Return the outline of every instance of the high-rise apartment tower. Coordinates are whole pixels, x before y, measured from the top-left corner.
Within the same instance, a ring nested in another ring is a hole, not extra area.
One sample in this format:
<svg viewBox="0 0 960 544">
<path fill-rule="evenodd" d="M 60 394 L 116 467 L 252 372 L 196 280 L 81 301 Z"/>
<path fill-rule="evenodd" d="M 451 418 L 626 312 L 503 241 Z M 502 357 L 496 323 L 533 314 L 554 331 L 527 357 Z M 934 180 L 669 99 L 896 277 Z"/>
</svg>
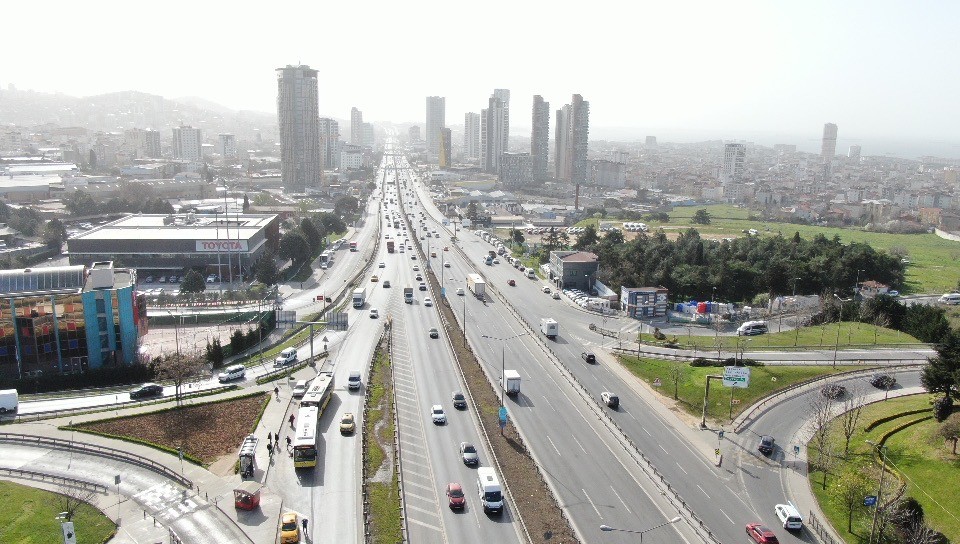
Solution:
<svg viewBox="0 0 960 544">
<path fill-rule="evenodd" d="M 427 151 L 429 156 L 439 156 L 441 130 L 445 127 L 445 97 L 435 96 L 427 96 L 426 101 L 426 137 Z"/>
<path fill-rule="evenodd" d="M 278 76 L 278 91 L 277 102 L 281 155 L 281 177 L 285 192 L 304 193 L 307 187 L 315 187 L 322 176 L 320 151 L 318 103 L 318 88 L 317 71 L 305 65 L 289 66 L 276 69 Z"/>
<path fill-rule="evenodd" d="M 548 175 L 549 138 L 549 123 L 550 113 L 549 102 L 544 101 L 543 96 L 535 95 L 533 99 L 531 145 L 532 169 L 532 177 L 536 180 L 546 180 Z"/>
</svg>

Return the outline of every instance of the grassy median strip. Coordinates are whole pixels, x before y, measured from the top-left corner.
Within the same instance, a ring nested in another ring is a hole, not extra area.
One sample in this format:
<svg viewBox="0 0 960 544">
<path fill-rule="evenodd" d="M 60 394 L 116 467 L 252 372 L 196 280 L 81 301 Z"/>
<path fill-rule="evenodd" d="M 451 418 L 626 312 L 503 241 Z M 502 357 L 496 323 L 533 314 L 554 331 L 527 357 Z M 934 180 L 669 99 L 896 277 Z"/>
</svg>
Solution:
<svg viewBox="0 0 960 544">
<path fill-rule="evenodd" d="M 826 349 L 838 346 L 842 349 L 852 347 L 894 346 L 904 344 L 920 344 L 919 340 L 903 332 L 866 323 L 854 322 L 841 322 L 839 326 L 835 323 L 801 328 L 800 329 L 748 337 L 710 334 L 706 335 L 680 334 L 667 334 L 665 340 L 657 340 L 651 333 L 640 333 L 637 338 L 645 344 L 656 345 L 667 345 L 681 349 L 696 349 L 704 351 L 701 355 L 707 357 L 716 356 L 718 341 L 723 351 L 741 350 L 750 351 L 775 350 L 795 347 L 799 349 L 822 348 Z M 773 316 L 766 320 L 771 329 L 777 329 L 777 317 Z M 699 329 L 707 325 L 691 325 L 691 328 Z"/>
<path fill-rule="evenodd" d="M 396 543 L 402 540 L 402 523 L 400 507 L 398 474 L 394 466 L 394 411 L 391 360 L 384 349 L 385 345 L 382 341 L 374 355 L 373 371 L 369 382 L 363 431 L 365 435 L 364 448 L 364 466 L 366 497 L 368 503 L 369 529 L 373 543 Z"/>
<path fill-rule="evenodd" d="M 0 510 L 0 543 L 54 543 L 63 541 L 60 522 L 54 518 L 63 510 L 65 502 L 63 495 L 10 482 L 0 481 L 0 494 L 4 499 L 4 508 Z M 100 544 L 108 541 L 115 535 L 116 525 L 96 508 L 84 502 L 75 510 L 73 520 L 78 544 Z"/>
</svg>

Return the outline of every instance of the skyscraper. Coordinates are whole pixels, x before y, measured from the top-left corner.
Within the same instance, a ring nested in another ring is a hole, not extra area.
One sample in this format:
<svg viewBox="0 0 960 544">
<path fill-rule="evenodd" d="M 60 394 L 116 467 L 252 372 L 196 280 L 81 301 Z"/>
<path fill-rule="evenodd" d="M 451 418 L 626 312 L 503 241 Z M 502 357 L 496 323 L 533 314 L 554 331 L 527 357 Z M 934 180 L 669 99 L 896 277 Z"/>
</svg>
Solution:
<svg viewBox="0 0 960 544">
<path fill-rule="evenodd" d="M 564 106 L 557 113 L 556 144 L 556 157 L 557 179 L 576 184 L 582 184 L 587 181 L 590 167 L 587 158 L 589 139 L 589 102 L 583 100 L 581 95 L 574 93 L 571 103 Z"/>
<path fill-rule="evenodd" d="M 236 145 L 236 135 L 231 134 L 222 133 L 218 135 L 218 151 L 222 158 L 229 158 L 236 157 L 237 152 Z"/>
<path fill-rule="evenodd" d="M 495 89 L 488 101 L 488 107 L 482 115 L 486 118 L 481 120 L 481 166 L 484 171 L 490 173 L 498 173 L 501 154 L 508 150 L 509 138 L 509 107 L 510 91 L 506 89 Z"/>
<path fill-rule="evenodd" d="M 322 169 L 335 169 L 340 167 L 340 140 L 339 125 L 336 120 L 329 118 L 320 118 L 319 123 L 321 162 Z"/>
<path fill-rule="evenodd" d="M 536 180 L 544 180 L 548 177 L 549 133 L 549 121 L 550 113 L 549 102 L 544 101 L 541 95 L 535 95 L 533 100 L 531 146 L 532 168 L 532 177 Z"/>
<path fill-rule="evenodd" d="M 861 156 L 862 149 L 860 145 L 850 145 L 848 152 L 848 157 L 850 161 L 855 163 L 859 163 Z"/>
<path fill-rule="evenodd" d="M 202 133 L 201 129 L 188 126 L 173 127 L 173 150 L 174 158 L 200 162 L 202 158 L 201 146 L 202 142 Z"/>
<path fill-rule="evenodd" d="M 821 157 L 824 159 L 831 159 L 835 156 L 838 130 L 837 124 L 827 123 L 824 125 L 821 151 Z"/>
<path fill-rule="evenodd" d="M 281 151 L 281 179 L 286 192 L 301 193 L 317 184 L 322 174 L 321 166 L 318 103 L 318 90 L 317 71 L 305 65 L 287 66 L 276 70 L 278 74 L 278 91 L 277 102 Z"/>
<path fill-rule="evenodd" d="M 438 156 L 440 145 L 440 132 L 445 126 L 445 97 L 435 96 L 428 96 L 426 99 L 426 137 L 427 151 L 429 156 Z"/>
<path fill-rule="evenodd" d="M 363 119 L 362 112 L 355 107 L 352 107 L 351 112 L 351 125 L 350 144 L 363 146 Z"/>
<path fill-rule="evenodd" d="M 732 184 L 738 184 L 742 181 L 745 163 L 746 148 L 743 144 L 733 143 L 729 143 L 725 145 L 723 163 L 721 169 L 720 181 L 725 186 Z"/>
<path fill-rule="evenodd" d="M 408 138 L 411 144 L 414 144 L 420 141 L 420 126 L 413 126 L 408 129 Z"/>
<path fill-rule="evenodd" d="M 452 130 L 443 126 L 440 131 L 440 139 L 438 153 L 438 163 L 440 168 L 447 168 L 452 166 Z"/>
<path fill-rule="evenodd" d="M 475 159 L 479 159 L 480 153 L 480 115 L 474 112 L 466 112 L 465 117 L 464 148 L 465 158 L 469 160 Z"/>
</svg>

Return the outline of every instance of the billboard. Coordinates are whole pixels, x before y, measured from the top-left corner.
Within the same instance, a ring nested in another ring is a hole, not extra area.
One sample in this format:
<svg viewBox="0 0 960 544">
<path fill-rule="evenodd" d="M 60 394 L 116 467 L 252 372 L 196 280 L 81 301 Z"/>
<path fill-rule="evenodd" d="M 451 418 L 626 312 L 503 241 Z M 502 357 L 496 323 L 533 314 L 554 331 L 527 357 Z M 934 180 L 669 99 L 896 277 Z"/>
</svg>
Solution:
<svg viewBox="0 0 960 544">
<path fill-rule="evenodd" d="M 248 240 L 196 240 L 196 252 L 248 252 Z"/>
</svg>

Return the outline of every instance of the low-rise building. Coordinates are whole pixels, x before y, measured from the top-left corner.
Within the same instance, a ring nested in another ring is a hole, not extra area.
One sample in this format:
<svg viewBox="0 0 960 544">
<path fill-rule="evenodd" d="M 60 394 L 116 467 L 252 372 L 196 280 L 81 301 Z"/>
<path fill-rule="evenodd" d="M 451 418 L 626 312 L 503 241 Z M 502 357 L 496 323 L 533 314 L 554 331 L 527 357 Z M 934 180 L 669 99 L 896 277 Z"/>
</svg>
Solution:
<svg viewBox="0 0 960 544">
<path fill-rule="evenodd" d="M 620 299 L 621 309 L 630 317 L 636 319 L 647 319 L 666 316 L 669 305 L 668 299 L 669 291 L 664 287 L 649 287 L 631 288 L 623 286 L 621 290 Z"/>
<path fill-rule="evenodd" d="M 551 273 L 551 280 L 559 289 L 570 289 L 577 288 L 589 293 L 595 280 L 599 266 L 599 257 L 592 252 L 574 251 L 551 251 L 549 260 Z"/>
</svg>

